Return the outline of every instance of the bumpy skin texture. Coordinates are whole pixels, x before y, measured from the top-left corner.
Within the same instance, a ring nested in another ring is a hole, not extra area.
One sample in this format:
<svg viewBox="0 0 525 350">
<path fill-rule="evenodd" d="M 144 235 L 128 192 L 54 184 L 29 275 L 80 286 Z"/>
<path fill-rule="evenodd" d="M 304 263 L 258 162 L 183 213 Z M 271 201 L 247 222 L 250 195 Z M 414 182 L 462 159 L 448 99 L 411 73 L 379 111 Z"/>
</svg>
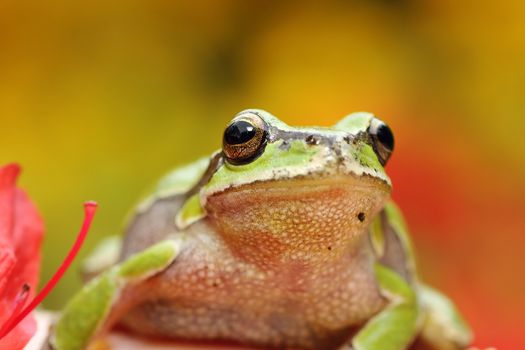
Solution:
<svg viewBox="0 0 525 350">
<path fill-rule="evenodd" d="M 369 113 L 355 113 L 329 129 L 290 127 L 264 111 L 251 110 L 241 113 L 241 118 L 261 118 L 266 126 L 264 142 L 256 157 L 245 164 L 230 164 L 219 151 L 207 161 L 202 160 L 171 173 L 159 183 L 153 194 L 144 201 L 128 225 L 120 257 L 120 263 L 95 278 L 66 309 L 57 327 L 68 330 L 76 315 L 84 313 L 83 300 L 93 300 L 88 289 L 108 291 L 108 296 L 91 326 L 75 329 L 83 344 L 67 340 L 67 334 L 55 336 L 55 347 L 61 350 L 79 350 L 117 323 L 135 333 L 172 339 L 223 340 L 270 348 L 389 350 L 404 350 L 419 336 L 418 342 L 439 349 L 460 349 L 469 342 L 470 333 L 451 303 L 436 291 L 420 287 L 416 273 L 410 240 L 399 212 L 389 200 L 390 182 L 383 169 L 385 151 L 371 132 L 380 122 Z M 158 242 L 174 242 L 176 253 L 165 267 L 154 271 L 135 264 L 149 254 L 150 246 Z M 123 278 L 116 271 L 135 271 L 133 278 Z M 112 285 L 111 290 L 104 289 L 104 284 Z"/>
<path fill-rule="evenodd" d="M 377 205 L 365 189 L 360 196 L 352 194 L 353 201 L 349 201 L 351 188 L 341 179 L 321 187 L 316 179 L 316 189 L 312 192 L 313 181 L 273 183 L 271 187 L 261 184 L 228 192 L 228 198 L 221 198 L 222 194 L 209 198 L 210 218 L 190 227 L 186 249 L 166 272 L 149 281 L 146 289 L 155 293 L 147 296 L 155 301 L 140 305 L 126 317 L 124 323 L 135 332 L 173 337 L 204 339 L 232 339 L 242 342 L 279 347 L 324 348 L 343 342 L 352 328 L 363 323 L 385 306 L 386 300 L 380 295 L 373 271 L 374 258 L 366 232 L 368 222 L 359 220 L 357 216 L 361 209 L 371 207 L 367 212 L 378 211 Z M 214 216 L 222 218 L 220 226 L 212 220 Z M 259 198 L 265 195 L 265 204 L 261 205 Z M 243 197 L 243 205 L 238 207 L 239 197 Z"/>
</svg>

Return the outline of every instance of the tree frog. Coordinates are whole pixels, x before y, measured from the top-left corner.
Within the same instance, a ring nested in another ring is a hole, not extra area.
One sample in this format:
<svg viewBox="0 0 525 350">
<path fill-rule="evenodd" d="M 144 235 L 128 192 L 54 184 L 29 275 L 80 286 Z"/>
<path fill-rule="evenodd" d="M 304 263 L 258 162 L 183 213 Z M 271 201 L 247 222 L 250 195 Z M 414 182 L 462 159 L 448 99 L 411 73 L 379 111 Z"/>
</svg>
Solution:
<svg viewBox="0 0 525 350">
<path fill-rule="evenodd" d="M 117 324 L 135 334 L 171 339 L 226 341 L 269 349 L 306 349 L 400 350 L 421 345 L 435 349 L 463 349 L 471 341 L 471 332 L 450 300 L 418 280 L 412 245 L 400 211 L 390 199 L 391 181 L 383 169 L 394 149 L 394 138 L 391 129 L 373 114 L 362 112 L 350 114 L 331 127 L 291 127 L 264 110 L 251 109 L 240 112 L 224 130 L 222 149 L 205 158 L 171 172 L 159 182 L 152 194 L 140 203 L 129 221 L 122 244 L 110 243 L 115 248 L 102 247 L 91 259 L 90 265 L 115 259 L 115 263 L 94 277 L 67 305 L 55 327 L 50 343 L 57 350 L 83 350 Z"/>
</svg>

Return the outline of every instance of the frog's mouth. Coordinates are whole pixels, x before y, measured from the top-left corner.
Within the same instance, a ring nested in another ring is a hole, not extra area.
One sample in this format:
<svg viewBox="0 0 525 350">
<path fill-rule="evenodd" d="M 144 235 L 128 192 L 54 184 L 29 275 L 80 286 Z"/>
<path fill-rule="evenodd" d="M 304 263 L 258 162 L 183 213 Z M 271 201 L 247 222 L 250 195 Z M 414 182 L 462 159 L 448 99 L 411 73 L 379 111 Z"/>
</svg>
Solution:
<svg viewBox="0 0 525 350">
<path fill-rule="evenodd" d="M 384 181 L 370 176 L 337 175 L 323 177 L 303 176 L 285 180 L 275 180 L 251 183 L 217 193 L 209 197 L 206 204 L 208 219 L 217 229 L 226 242 L 250 258 L 273 259 L 279 257 L 285 259 L 316 256 L 323 257 L 329 252 L 335 254 L 344 250 L 366 231 L 370 223 L 382 208 L 390 193 L 390 188 Z"/>
</svg>

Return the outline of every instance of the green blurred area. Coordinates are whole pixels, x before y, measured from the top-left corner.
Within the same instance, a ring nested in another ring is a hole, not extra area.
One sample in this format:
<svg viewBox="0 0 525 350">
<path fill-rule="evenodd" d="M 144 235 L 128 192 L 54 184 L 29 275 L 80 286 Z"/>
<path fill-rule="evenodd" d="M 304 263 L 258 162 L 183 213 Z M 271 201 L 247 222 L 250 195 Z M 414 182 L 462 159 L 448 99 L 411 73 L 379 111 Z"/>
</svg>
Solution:
<svg viewBox="0 0 525 350">
<path fill-rule="evenodd" d="M 525 2 L 517 0 L 493 2 L 459 1 L 336 1 L 314 2 L 223 1 L 205 2 L 133 1 L 4 1 L 0 5 L 0 162 L 17 161 L 25 167 L 20 183 L 37 203 L 47 224 L 42 280 L 47 281 L 70 247 L 82 220 L 82 202 L 91 198 L 100 204 L 93 228 L 80 256 L 84 257 L 102 236 L 119 232 L 126 213 L 145 188 L 166 171 L 220 147 L 222 128 L 235 113 L 247 107 L 264 108 L 293 125 L 329 125 L 350 112 L 363 109 L 375 112 L 392 125 L 401 149 L 422 148 L 439 158 L 441 143 L 466 145 L 478 162 L 511 175 L 508 181 L 517 192 L 524 193 L 525 157 L 523 147 L 525 72 Z M 78 261 L 46 301 L 44 306 L 58 309 L 79 286 Z"/>
</svg>

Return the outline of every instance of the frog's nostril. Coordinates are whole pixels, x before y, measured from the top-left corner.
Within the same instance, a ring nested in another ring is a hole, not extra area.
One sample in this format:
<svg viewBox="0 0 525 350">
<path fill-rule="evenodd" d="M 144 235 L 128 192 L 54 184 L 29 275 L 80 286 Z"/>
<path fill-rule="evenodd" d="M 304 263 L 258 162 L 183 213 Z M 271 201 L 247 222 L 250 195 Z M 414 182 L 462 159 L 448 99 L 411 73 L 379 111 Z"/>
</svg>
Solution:
<svg viewBox="0 0 525 350">
<path fill-rule="evenodd" d="M 318 145 L 320 142 L 319 138 L 313 135 L 308 135 L 305 139 L 306 143 L 310 145 Z"/>
<path fill-rule="evenodd" d="M 364 212 L 359 212 L 357 216 L 358 220 L 361 222 L 363 222 L 364 221 L 366 217 Z"/>
</svg>

